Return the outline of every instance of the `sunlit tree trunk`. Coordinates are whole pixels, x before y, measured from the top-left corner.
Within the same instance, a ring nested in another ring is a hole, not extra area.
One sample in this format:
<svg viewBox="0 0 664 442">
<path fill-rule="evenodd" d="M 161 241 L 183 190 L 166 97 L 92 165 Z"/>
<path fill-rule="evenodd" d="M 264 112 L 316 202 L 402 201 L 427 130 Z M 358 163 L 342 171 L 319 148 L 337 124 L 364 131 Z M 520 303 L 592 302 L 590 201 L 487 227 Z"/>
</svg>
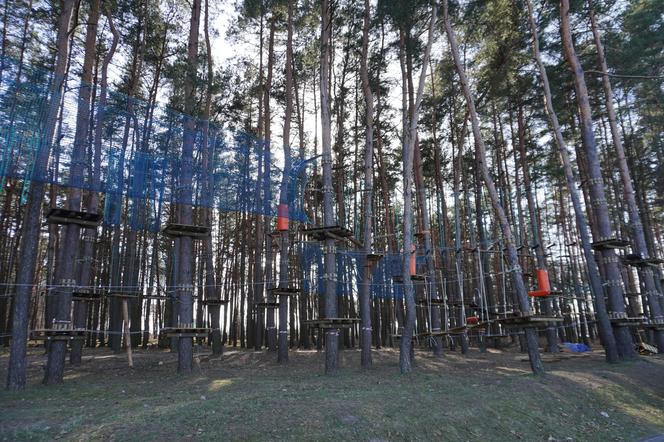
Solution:
<svg viewBox="0 0 664 442">
<path fill-rule="evenodd" d="M 195 122 L 194 118 L 196 103 L 195 91 L 198 60 L 199 25 L 201 8 L 201 0 L 193 0 L 190 24 L 187 57 L 187 74 L 184 85 L 185 97 L 184 133 L 180 169 L 180 185 L 182 190 L 179 195 L 179 208 L 178 219 L 180 224 L 191 225 L 193 221 L 192 199 L 193 193 L 192 179 L 193 173 L 193 153 L 195 141 Z M 179 302 L 179 322 L 187 326 L 193 323 L 193 262 L 192 238 L 188 236 L 179 237 L 180 243 L 178 273 L 177 298 Z M 191 371 L 193 367 L 193 339 L 189 337 L 180 337 L 178 341 L 178 371 L 186 373 Z"/>
<path fill-rule="evenodd" d="M 24 222 L 19 251 L 21 263 L 16 281 L 17 287 L 15 294 L 12 315 L 12 341 L 7 379 L 7 388 L 11 390 L 24 389 L 26 382 L 26 373 L 27 365 L 26 356 L 28 332 L 28 309 L 33 286 L 38 250 L 41 213 L 44 184 L 41 180 L 45 173 L 56 123 L 69 50 L 69 29 L 75 2 L 74 0 L 61 0 L 58 20 L 56 44 L 57 51 L 54 75 L 44 126 L 44 132 L 35 161 L 34 174 L 39 179 L 32 182 L 28 195 L 28 201 L 23 217 L 30 222 Z"/>
<path fill-rule="evenodd" d="M 408 114 L 407 124 L 404 128 L 403 170 L 404 201 L 403 230 L 402 276 L 404 287 L 404 294 L 406 305 L 406 319 L 401 339 L 399 364 L 401 373 L 409 373 L 412 369 L 412 363 L 413 335 L 415 330 L 416 310 L 414 295 L 414 287 L 411 279 L 410 264 L 410 258 L 413 245 L 413 172 L 414 150 L 417 133 L 420 106 L 422 99 L 433 38 L 437 15 L 437 5 L 434 1 L 432 5 L 432 13 L 430 21 L 426 46 L 415 101 Z"/>
<path fill-rule="evenodd" d="M 544 94 L 545 107 L 554 135 L 555 140 L 562 163 L 568 190 L 575 214 L 576 225 L 582 246 L 598 321 L 599 330 L 602 336 L 602 341 L 606 351 L 606 358 L 608 362 L 617 362 L 619 358 L 615 339 L 609 318 L 607 313 L 601 277 L 591 247 L 587 222 L 581 202 L 581 198 L 578 191 L 575 177 L 568 151 L 556 113 L 554 109 L 548 77 L 539 49 L 539 37 L 534 17 L 532 4 L 531 0 L 526 0 L 528 12 L 528 19 L 532 35 L 534 59 L 537 65 Z"/>
<path fill-rule="evenodd" d="M 361 353 L 361 365 L 366 368 L 371 367 L 372 363 L 371 346 L 372 328 L 370 307 L 371 303 L 371 269 L 367 257 L 372 250 L 373 241 L 373 138 L 374 100 L 369 78 L 368 69 L 369 34 L 371 16 L 370 1 L 364 0 L 364 10 L 362 44 L 362 50 L 360 58 L 360 73 L 365 106 L 365 134 L 363 207 L 364 211 L 363 240 L 364 265 L 359 304 L 361 320 L 361 333 L 360 337 Z"/>
<path fill-rule="evenodd" d="M 590 196 L 592 200 L 594 219 L 591 225 L 595 234 L 595 239 L 601 241 L 613 238 L 613 233 L 600 164 L 599 155 L 594 136 L 592 116 L 589 100 L 589 96 L 582 67 L 576 53 L 572 38 L 569 19 L 569 0 L 561 0 L 560 9 L 561 23 L 560 30 L 563 46 L 563 51 L 572 72 L 579 111 L 579 119 L 582 143 L 584 150 L 589 180 L 587 184 L 590 189 Z M 609 305 L 615 315 L 625 315 L 624 297 L 618 258 L 613 248 L 601 248 L 600 254 L 606 276 L 604 283 L 606 287 L 609 300 Z M 631 359 L 636 357 L 632 339 L 628 329 L 625 325 L 613 324 L 613 329 L 619 355 L 623 359 Z"/>
<path fill-rule="evenodd" d="M 644 227 L 635 197 L 635 193 L 631 175 L 617 122 L 616 114 L 613 102 L 614 98 L 600 34 L 597 25 L 594 12 L 591 7 L 590 14 L 591 26 L 597 51 L 597 57 L 602 73 L 602 83 L 605 94 L 605 103 L 613 144 L 617 154 L 618 165 L 623 186 L 623 193 L 627 206 L 634 243 L 633 250 L 641 259 L 650 258 L 644 231 Z M 664 318 L 660 302 L 661 294 L 656 286 L 653 269 L 649 266 L 642 266 L 638 268 L 640 277 L 644 284 L 651 320 L 655 323 L 664 323 Z M 658 329 L 654 331 L 656 345 L 660 352 L 664 352 L 664 330 Z"/>
<path fill-rule="evenodd" d="M 465 70 L 460 58 L 457 41 L 448 15 L 448 1 L 444 0 L 444 25 L 450 44 L 452 54 L 466 100 L 470 115 L 477 154 L 477 163 L 486 186 L 498 222 L 500 226 L 507 251 L 507 258 L 513 277 L 513 281 L 520 310 L 525 314 L 530 313 L 530 308 L 527 291 L 524 283 L 522 270 L 519 264 L 517 253 L 510 225 L 504 210 L 500 202 L 500 198 L 486 163 L 487 159 L 485 145 L 481 134 L 479 120 Z M 536 331 L 529 327 L 524 329 L 527 342 L 527 347 L 532 371 L 536 374 L 544 373 L 544 369 L 539 352 Z"/>
</svg>

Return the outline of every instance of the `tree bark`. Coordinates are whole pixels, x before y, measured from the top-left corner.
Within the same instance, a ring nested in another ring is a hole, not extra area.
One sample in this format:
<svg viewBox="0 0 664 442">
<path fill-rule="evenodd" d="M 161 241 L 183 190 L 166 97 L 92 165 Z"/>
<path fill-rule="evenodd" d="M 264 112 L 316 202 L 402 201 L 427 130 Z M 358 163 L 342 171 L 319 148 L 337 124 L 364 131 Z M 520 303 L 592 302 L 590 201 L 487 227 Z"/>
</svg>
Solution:
<svg viewBox="0 0 664 442">
<path fill-rule="evenodd" d="M 417 133 L 419 114 L 426 78 L 437 15 L 437 4 L 433 1 L 432 8 L 432 13 L 429 27 L 426 47 L 422 63 L 417 92 L 414 104 L 411 108 L 407 120 L 407 124 L 404 128 L 403 177 L 404 199 L 403 232 L 404 244 L 402 262 L 402 275 L 404 287 L 404 294 L 406 305 L 406 320 L 401 339 L 399 364 L 401 373 L 409 373 L 412 369 L 413 334 L 415 330 L 416 310 L 414 295 L 414 287 L 411 279 L 410 264 L 410 259 L 413 246 L 413 194 L 412 196 L 414 150 Z"/>
<path fill-rule="evenodd" d="M 293 16 L 293 0 L 288 0 L 287 34 L 285 72 L 285 107 L 283 133 L 284 167 L 280 193 L 280 206 L 288 208 L 289 200 L 288 187 L 292 164 L 290 141 L 291 122 L 293 109 L 293 68 L 292 64 Z M 279 295 L 279 331 L 278 354 L 278 363 L 288 363 L 288 295 Z M 279 231 L 281 237 L 280 256 L 280 273 L 279 284 L 280 288 L 287 288 L 289 284 L 289 229 Z"/>
<path fill-rule="evenodd" d="M 196 103 L 196 97 L 195 93 L 198 62 L 197 58 L 198 53 L 199 30 L 201 7 L 201 0 L 193 0 L 192 5 L 187 56 L 187 76 L 185 81 L 184 134 L 180 170 L 180 181 L 181 191 L 179 197 L 179 223 L 187 225 L 193 224 L 192 198 L 193 194 L 192 180 L 194 159 L 193 154 L 195 139 L 195 122 L 194 118 Z M 178 276 L 179 323 L 186 327 L 191 327 L 193 323 L 193 287 L 192 238 L 184 235 L 180 240 Z M 178 372 L 185 373 L 191 372 L 193 368 L 193 339 L 189 337 L 185 338 L 181 337 L 178 341 Z"/>
<path fill-rule="evenodd" d="M 45 173 L 52 143 L 61 96 L 69 50 L 69 31 L 75 0 L 61 0 L 56 43 L 57 50 L 53 82 L 44 125 L 44 135 L 41 140 L 34 167 L 34 177 L 38 178 L 30 186 L 21 237 L 19 252 L 22 264 L 19 269 L 16 280 L 17 288 L 15 295 L 12 314 L 12 342 L 7 379 L 7 389 L 17 390 L 25 388 L 27 363 L 26 358 L 28 331 L 28 309 L 33 286 L 41 226 L 41 211 L 44 188 L 43 177 Z"/>
<path fill-rule="evenodd" d="M 632 247 L 634 252 L 642 259 L 649 259 L 649 255 L 643 224 L 636 200 L 631 175 L 617 122 L 616 114 L 613 102 L 614 98 L 603 46 L 592 6 L 590 12 L 591 27 L 597 52 L 597 57 L 602 73 L 602 83 L 605 95 L 605 103 L 613 144 L 616 151 L 621 180 L 623 185 L 623 194 L 626 201 L 634 243 Z M 650 316 L 650 320 L 656 324 L 664 324 L 664 318 L 659 299 L 662 295 L 656 285 L 652 268 L 648 266 L 642 266 L 637 269 L 645 288 Z M 658 329 L 654 331 L 655 343 L 660 352 L 664 352 L 664 330 Z"/>
<path fill-rule="evenodd" d="M 588 92 L 584 76 L 584 72 L 576 53 L 572 38 L 569 19 L 569 0 L 561 0 L 560 7 L 561 24 L 560 29 L 565 57 L 572 73 L 579 111 L 579 120 L 581 132 L 581 138 L 588 170 L 590 193 L 593 209 L 594 221 L 591 225 L 597 241 L 607 240 L 613 238 L 613 231 L 610 218 L 598 152 L 593 131 L 593 124 Z M 600 250 L 601 261 L 604 267 L 606 277 L 604 284 L 607 288 L 609 303 L 613 315 L 620 316 L 626 315 L 625 311 L 623 290 L 621 282 L 618 258 L 614 250 L 610 248 L 604 248 Z M 636 357 L 632 339 L 627 327 L 620 324 L 613 324 L 613 329 L 619 355 L 621 359 L 632 359 Z"/>
<path fill-rule="evenodd" d="M 332 170 L 331 120 L 330 109 L 330 85 L 331 43 L 330 45 L 332 15 L 329 0 L 322 0 L 321 4 L 320 65 L 320 89 L 322 144 L 323 185 L 323 223 L 325 227 L 334 226 L 333 201 Z M 336 264 L 335 241 L 331 238 L 326 238 L 324 245 L 324 264 L 325 304 L 324 312 L 326 318 L 337 318 L 336 279 Z M 326 365 L 325 370 L 327 374 L 335 374 L 338 369 L 338 351 L 339 329 L 325 329 L 325 357 Z"/>
<path fill-rule="evenodd" d="M 361 365 L 365 368 L 372 367 L 371 343 L 372 332 L 371 313 L 371 278 L 372 268 L 369 263 L 368 256 L 372 252 L 373 240 L 373 138 L 374 101 L 369 78 L 368 69 L 369 34 L 371 15 L 370 0 L 364 0 L 364 9 L 362 43 L 362 49 L 360 59 L 360 73 L 362 89 L 365 105 L 365 138 L 364 161 L 364 183 L 363 204 L 364 208 L 363 243 L 364 263 L 362 283 L 359 301 L 361 324 L 360 344 L 361 348 Z"/>
<path fill-rule="evenodd" d="M 100 15 L 100 0 L 92 0 L 90 4 L 90 9 L 86 33 L 84 58 L 79 93 L 76 130 L 74 144 L 74 149 L 78 151 L 74 156 L 81 159 L 80 165 L 72 164 L 72 169 L 76 167 L 77 171 L 72 170 L 72 187 L 71 194 L 78 193 L 78 196 L 73 195 L 69 197 L 79 199 L 78 205 L 80 206 L 84 156 L 89 138 L 92 78 L 96 53 L 97 28 Z M 94 251 L 90 249 L 93 244 L 95 234 L 91 234 L 92 229 L 84 229 L 84 252 L 81 269 L 72 268 L 71 278 L 76 278 L 78 284 L 86 289 L 89 285 L 91 265 Z M 74 305 L 73 325 L 77 328 L 85 328 L 88 303 L 84 301 L 76 301 Z M 75 365 L 80 365 L 84 340 L 74 340 L 71 344 L 70 362 Z M 77 229 L 72 246 L 77 253 L 79 247 L 80 233 L 80 228 Z M 79 181 L 79 187 L 75 187 L 73 181 Z M 81 273 L 84 267 L 88 270 L 85 274 Z M 94 209 L 88 206 L 88 212 Z M 80 176 L 73 176 L 77 172 Z M 96 183 L 90 183 L 91 187 Z M 96 191 L 92 193 L 96 197 Z"/>
</svg>

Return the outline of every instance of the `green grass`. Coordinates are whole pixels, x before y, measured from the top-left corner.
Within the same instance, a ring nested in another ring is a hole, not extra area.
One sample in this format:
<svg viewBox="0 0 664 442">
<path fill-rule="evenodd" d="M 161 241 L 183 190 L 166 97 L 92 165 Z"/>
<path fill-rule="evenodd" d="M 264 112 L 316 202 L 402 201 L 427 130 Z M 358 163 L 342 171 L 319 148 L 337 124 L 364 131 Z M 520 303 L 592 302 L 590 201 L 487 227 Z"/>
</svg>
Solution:
<svg viewBox="0 0 664 442">
<path fill-rule="evenodd" d="M 547 363 L 548 374 L 540 378 L 528 373 L 528 365 L 512 353 L 471 353 L 467 358 L 453 353 L 437 361 L 425 353 L 419 353 L 414 373 L 399 375 L 397 353 L 388 349 L 375 353 L 375 367 L 370 370 L 359 369 L 359 352 L 344 351 L 342 368 L 336 376 L 323 375 L 323 356 L 314 352 L 292 352 L 288 366 L 276 365 L 276 354 L 239 351 L 229 352 L 220 359 L 205 359 L 190 377 L 175 374 L 176 355 L 157 351 L 138 351 L 134 370 L 127 369 L 122 355 L 113 356 L 106 350 L 94 350 L 79 368 L 68 368 L 64 385 L 47 387 L 40 385 L 43 355 L 31 355 L 30 385 L 23 393 L 0 392 L 0 439 L 7 440 L 169 440 L 195 439 L 208 440 L 519 440 L 634 440 L 664 431 L 664 359 L 652 358 L 610 366 L 604 363 L 600 354 Z M 5 377 L 7 356 L 0 355 L 0 374 Z"/>
</svg>

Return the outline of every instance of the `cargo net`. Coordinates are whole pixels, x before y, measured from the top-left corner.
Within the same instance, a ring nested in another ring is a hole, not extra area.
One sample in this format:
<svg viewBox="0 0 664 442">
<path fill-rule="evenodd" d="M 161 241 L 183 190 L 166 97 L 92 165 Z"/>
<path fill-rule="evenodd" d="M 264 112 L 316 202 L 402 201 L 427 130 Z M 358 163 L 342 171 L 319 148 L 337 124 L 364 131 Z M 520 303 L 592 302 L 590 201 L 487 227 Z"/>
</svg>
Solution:
<svg viewBox="0 0 664 442">
<path fill-rule="evenodd" d="M 390 253 L 384 255 L 378 263 L 372 266 L 370 296 L 373 298 L 402 300 L 404 294 L 402 277 L 404 256 L 400 253 Z M 364 252 L 358 250 L 342 249 L 337 249 L 335 253 L 335 263 L 336 273 L 330 277 L 334 278 L 336 295 L 344 297 L 354 297 L 358 295 L 363 278 L 363 271 L 366 262 Z M 300 267 L 303 271 L 302 280 L 302 286 L 304 293 L 322 296 L 325 294 L 326 280 L 331 276 L 325 274 L 324 259 L 324 248 L 317 242 L 303 242 L 298 245 L 298 256 Z M 422 268 L 426 265 L 424 256 L 417 256 L 417 268 Z"/>
<path fill-rule="evenodd" d="M 16 61 L 4 57 L 0 81 L 0 192 L 4 192 L 7 186 L 17 186 L 21 196 L 20 202 L 25 204 L 30 186 L 38 182 L 54 185 L 58 204 L 69 187 L 100 194 L 103 205 L 104 222 L 110 225 L 127 224 L 133 229 L 157 231 L 166 220 L 174 205 L 188 205 L 230 212 L 241 212 L 275 216 L 282 186 L 287 192 L 281 203 L 288 204 L 288 219 L 305 222 L 307 218 L 303 210 L 303 197 L 307 179 L 306 168 L 311 160 L 293 156 L 286 161 L 283 147 L 245 132 L 229 130 L 202 119 L 193 118 L 158 104 L 152 104 L 115 91 L 108 91 L 105 105 L 100 104 L 99 90 L 79 83 L 78 79 L 65 81 L 62 95 L 54 85 L 58 83 L 47 70 L 23 65 L 19 71 Z M 85 88 L 95 95 L 89 133 L 78 150 L 84 154 L 76 156 L 75 136 L 79 93 Z M 182 155 L 185 133 L 193 143 L 192 161 L 183 164 Z M 60 104 L 55 120 L 47 108 L 56 99 Z M 41 154 L 47 153 L 48 162 L 41 168 L 37 159 Z M 184 165 L 191 176 L 191 182 L 182 183 Z M 54 128 L 52 137 L 48 136 L 48 125 Z M 102 136 L 94 139 L 99 126 Z"/>
</svg>

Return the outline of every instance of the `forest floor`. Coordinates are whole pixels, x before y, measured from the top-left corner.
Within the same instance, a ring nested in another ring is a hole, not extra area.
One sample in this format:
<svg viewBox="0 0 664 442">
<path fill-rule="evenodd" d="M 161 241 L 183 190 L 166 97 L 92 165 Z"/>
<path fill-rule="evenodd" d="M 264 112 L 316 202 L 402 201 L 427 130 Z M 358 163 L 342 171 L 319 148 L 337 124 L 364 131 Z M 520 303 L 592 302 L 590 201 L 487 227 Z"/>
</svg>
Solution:
<svg viewBox="0 0 664 442">
<path fill-rule="evenodd" d="M 324 354 L 313 351 L 291 351 L 288 365 L 278 366 L 275 353 L 227 349 L 220 359 L 203 352 L 196 356 L 196 372 L 187 376 L 176 374 L 177 354 L 155 349 L 134 351 L 135 368 L 128 369 L 124 355 L 115 355 L 106 349 L 87 350 L 81 367 L 67 367 L 64 385 L 46 387 L 40 384 L 45 360 L 41 348 L 29 349 L 29 387 L 23 392 L 0 391 L 0 440 L 190 440 L 362 440 L 371 442 L 401 440 L 544 440 L 625 440 L 632 441 L 664 433 L 664 356 L 650 356 L 615 365 L 605 364 L 602 353 L 545 355 L 546 376 L 534 377 L 524 356 L 514 351 L 491 350 L 483 354 L 474 349 L 466 356 L 451 352 L 438 360 L 425 351 L 417 351 L 415 371 L 408 375 L 398 374 L 398 350 L 385 349 L 374 352 L 374 367 L 368 371 L 359 368 L 359 351 L 342 351 L 342 369 L 334 376 L 324 376 Z M 9 353 L 0 349 L 0 379 L 5 380 Z"/>
</svg>

